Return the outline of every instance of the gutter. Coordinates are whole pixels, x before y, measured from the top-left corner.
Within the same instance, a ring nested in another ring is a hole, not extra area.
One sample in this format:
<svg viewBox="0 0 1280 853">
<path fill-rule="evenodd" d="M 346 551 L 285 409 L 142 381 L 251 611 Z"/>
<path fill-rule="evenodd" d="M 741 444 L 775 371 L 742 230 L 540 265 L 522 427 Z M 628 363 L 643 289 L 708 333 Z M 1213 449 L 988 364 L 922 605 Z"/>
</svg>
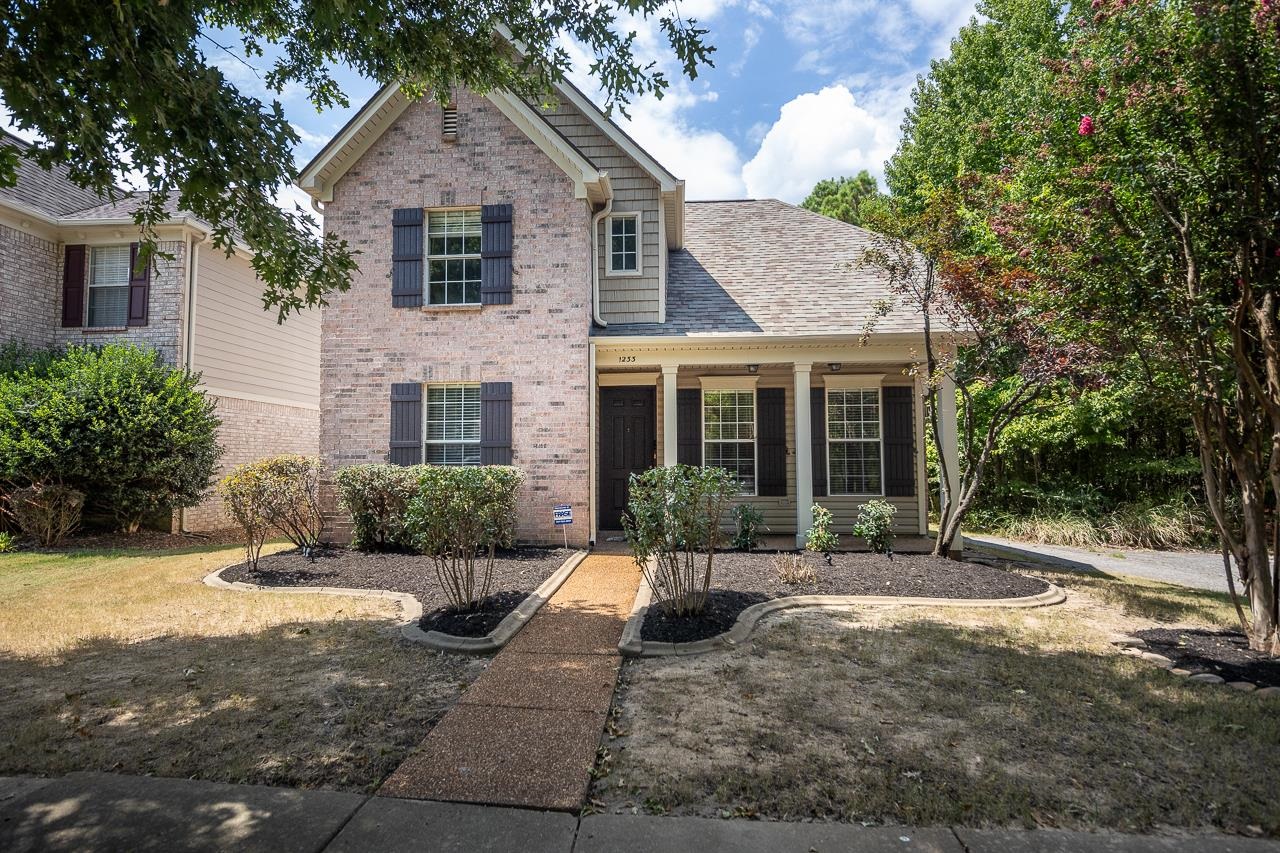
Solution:
<svg viewBox="0 0 1280 853">
<path fill-rule="evenodd" d="M 600 274 L 599 239 L 598 234 L 600 221 L 611 213 L 613 205 L 613 195 L 611 185 L 608 180 L 607 176 L 602 176 L 602 182 L 607 194 L 603 208 L 591 218 L 591 254 L 592 320 L 598 327 L 605 327 L 609 324 L 601 317 L 600 311 L 599 282 Z"/>
</svg>

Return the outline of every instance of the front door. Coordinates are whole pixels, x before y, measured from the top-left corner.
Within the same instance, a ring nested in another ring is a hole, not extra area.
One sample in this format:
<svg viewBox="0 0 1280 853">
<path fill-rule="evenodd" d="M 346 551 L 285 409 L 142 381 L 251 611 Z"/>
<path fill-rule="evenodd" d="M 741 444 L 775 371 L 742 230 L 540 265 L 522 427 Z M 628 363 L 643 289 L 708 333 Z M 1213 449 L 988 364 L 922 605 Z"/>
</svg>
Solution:
<svg viewBox="0 0 1280 853">
<path fill-rule="evenodd" d="M 656 405 L 654 387 L 601 387 L 600 392 L 601 423 L 600 442 L 601 466 L 598 528 L 602 530 L 618 530 L 622 528 L 622 516 L 627 507 L 630 474 L 645 471 L 656 464 Z"/>
</svg>

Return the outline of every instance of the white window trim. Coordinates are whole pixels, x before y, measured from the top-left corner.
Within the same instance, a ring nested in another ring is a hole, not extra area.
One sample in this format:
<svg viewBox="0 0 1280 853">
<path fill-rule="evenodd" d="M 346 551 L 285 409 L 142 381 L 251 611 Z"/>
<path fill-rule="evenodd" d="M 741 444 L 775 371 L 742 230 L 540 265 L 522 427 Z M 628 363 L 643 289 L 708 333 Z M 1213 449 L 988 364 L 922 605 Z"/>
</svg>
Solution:
<svg viewBox="0 0 1280 853">
<path fill-rule="evenodd" d="M 421 422 L 423 442 L 423 449 L 422 461 L 426 464 L 436 464 L 427 462 L 427 448 L 432 445 L 446 445 L 471 444 L 471 442 L 450 441 L 446 439 L 432 440 L 427 438 L 429 409 L 428 402 L 430 388 L 435 387 L 467 386 L 479 389 L 482 383 L 467 381 L 434 381 L 422 383 L 421 388 Z M 441 467 L 476 467 L 463 463 L 441 463 Z M 483 429 L 483 402 L 481 404 L 481 429 Z M 483 439 L 479 438 L 475 443 L 479 450 Z M 478 460 L 476 465 L 484 464 Z"/>
<path fill-rule="evenodd" d="M 446 302 L 436 303 L 431 301 L 430 284 L 430 267 L 432 259 L 451 260 L 483 259 L 483 221 L 481 225 L 481 249 L 479 253 L 456 255 L 430 255 L 430 218 L 432 213 L 441 213 L 481 211 L 481 207 L 474 205 L 430 207 L 424 209 L 423 234 L 422 301 L 423 308 L 442 309 L 461 309 L 482 307 L 483 293 L 477 302 Z M 481 290 L 483 287 L 483 278 L 481 278 Z M 450 383 L 430 383 L 434 384 L 452 384 Z"/>
<path fill-rule="evenodd" d="M 882 386 L 886 374 L 827 374 L 822 377 L 825 388 L 836 390 L 853 390 L 878 388 Z"/>
<path fill-rule="evenodd" d="M 123 248 L 132 262 L 131 244 L 107 243 L 88 247 L 86 262 L 83 315 L 81 319 L 81 328 L 100 330 L 126 329 L 129 317 L 129 304 L 130 296 L 129 289 L 132 283 L 133 271 L 131 267 L 127 269 L 124 284 L 99 284 L 94 282 L 94 255 L 98 250 Z M 90 308 L 92 291 L 97 288 L 114 288 L 126 290 L 124 316 L 119 323 L 94 326 L 91 322 Z"/>
<path fill-rule="evenodd" d="M 829 497 L 883 498 L 885 494 L 885 474 L 883 389 L 879 381 L 884 376 L 875 376 L 876 383 L 861 382 L 861 384 L 841 382 L 833 383 L 825 382 L 823 415 L 825 420 L 824 427 L 826 442 L 827 491 Z M 874 389 L 877 393 L 878 437 L 880 469 L 880 491 L 873 493 L 848 493 L 835 491 L 831 468 L 831 445 L 836 442 L 855 441 L 870 443 L 869 439 L 832 439 L 830 435 L 830 395 L 831 391 L 868 390 Z M 862 380 L 865 376 L 826 376 L 826 380 Z"/>
<path fill-rule="evenodd" d="M 702 385 L 700 396 L 701 444 L 703 467 L 707 467 L 707 446 L 708 442 L 723 443 L 751 443 L 753 452 L 753 487 L 751 492 L 739 492 L 738 497 L 758 497 L 759 468 L 758 461 L 758 395 L 756 391 L 756 377 L 700 377 Z M 718 439 L 710 440 L 706 438 L 705 396 L 708 391 L 750 391 L 753 399 L 753 438 L 748 440 L 740 439 Z"/>
<path fill-rule="evenodd" d="M 637 277 L 643 275 L 643 248 L 642 221 L 640 212 L 611 213 L 605 220 L 605 235 L 606 275 L 610 277 Z M 612 238 L 612 222 L 623 219 L 634 219 L 636 224 L 636 270 L 625 270 L 615 269 L 613 265 Z"/>
</svg>

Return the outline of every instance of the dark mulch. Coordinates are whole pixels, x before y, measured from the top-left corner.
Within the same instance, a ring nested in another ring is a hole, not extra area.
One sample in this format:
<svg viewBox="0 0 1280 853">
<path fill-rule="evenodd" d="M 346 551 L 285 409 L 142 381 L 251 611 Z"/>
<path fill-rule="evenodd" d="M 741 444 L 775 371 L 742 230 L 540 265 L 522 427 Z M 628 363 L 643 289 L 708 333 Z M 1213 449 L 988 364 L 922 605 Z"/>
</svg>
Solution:
<svg viewBox="0 0 1280 853">
<path fill-rule="evenodd" d="M 1249 681 L 1261 687 L 1280 686 L 1280 661 L 1250 649 L 1246 638 L 1241 632 L 1227 631 L 1165 629 L 1150 629 L 1136 632 L 1135 636 L 1145 641 L 1149 649 L 1173 660 L 1175 666 L 1196 673 L 1210 673 L 1218 675 L 1226 681 Z"/>
<path fill-rule="evenodd" d="M 743 609 L 761 601 L 796 595 L 875 595 L 964 599 L 1015 598 L 1038 594 L 1048 589 L 1047 582 L 992 566 L 918 554 L 897 554 L 892 561 L 882 555 L 865 553 L 836 553 L 829 567 L 820 555 L 802 554 L 804 561 L 816 571 L 815 582 L 791 586 L 778 579 L 777 554 L 766 552 L 727 552 L 716 554 L 712 572 L 713 579 L 706 612 L 700 617 L 674 617 L 657 605 L 648 612 L 641 630 L 643 640 L 685 642 L 711 637 L 730 629 Z"/>
<path fill-rule="evenodd" d="M 225 571 L 221 577 L 230 582 L 244 582 L 276 587 L 315 586 L 389 590 L 412 594 L 422 603 L 425 614 L 421 624 L 424 630 L 435 630 L 460 636 L 479 636 L 485 634 L 513 610 L 573 553 L 572 549 L 524 547 L 497 552 L 489 594 L 478 610 L 468 613 L 451 611 L 430 559 L 419 555 L 370 553 L 341 549 L 326 550 L 312 560 L 295 550 L 263 557 L 256 572 L 241 564 Z"/>
</svg>

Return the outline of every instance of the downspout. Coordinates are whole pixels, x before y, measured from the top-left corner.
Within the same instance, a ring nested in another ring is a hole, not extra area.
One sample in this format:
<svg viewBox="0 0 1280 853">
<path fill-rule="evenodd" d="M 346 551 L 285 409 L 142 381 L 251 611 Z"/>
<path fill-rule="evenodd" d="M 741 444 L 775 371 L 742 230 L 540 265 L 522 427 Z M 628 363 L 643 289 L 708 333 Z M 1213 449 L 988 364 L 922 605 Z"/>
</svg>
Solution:
<svg viewBox="0 0 1280 853">
<path fill-rule="evenodd" d="M 187 371 L 191 371 L 193 366 L 194 331 L 196 272 L 196 252 L 199 244 L 191 233 L 188 233 L 186 243 L 186 308 L 183 364 Z M 187 533 L 186 514 L 186 506 L 179 509 L 179 533 Z"/>
<path fill-rule="evenodd" d="M 597 399 L 598 391 L 596 381 L 596 345 L 592 340 L 589 344 L 589 434 L 588 438 L 589 458 L 589 503 L 588 510 L 589 532 L 589 547 L 596 544 L 597 532 L 596 457 L 598 452 L 597 443 Z"/>
<path fill-rule="evenodd" d="M 591 226 L 592 264 L 591 276 L 592 286 L 592 319 L 595 324 L 603 328 L 608 325 L 606 321 L 602 319 L 600 312 L 599 277 L 600 261 L 598 247 L 599 222 L 611 213 L 613 205 L 613 199 L 611 188 L 606 184 L 608 191 L 604 206 L 600 211 L 593 216 Z"/>
</svg>

